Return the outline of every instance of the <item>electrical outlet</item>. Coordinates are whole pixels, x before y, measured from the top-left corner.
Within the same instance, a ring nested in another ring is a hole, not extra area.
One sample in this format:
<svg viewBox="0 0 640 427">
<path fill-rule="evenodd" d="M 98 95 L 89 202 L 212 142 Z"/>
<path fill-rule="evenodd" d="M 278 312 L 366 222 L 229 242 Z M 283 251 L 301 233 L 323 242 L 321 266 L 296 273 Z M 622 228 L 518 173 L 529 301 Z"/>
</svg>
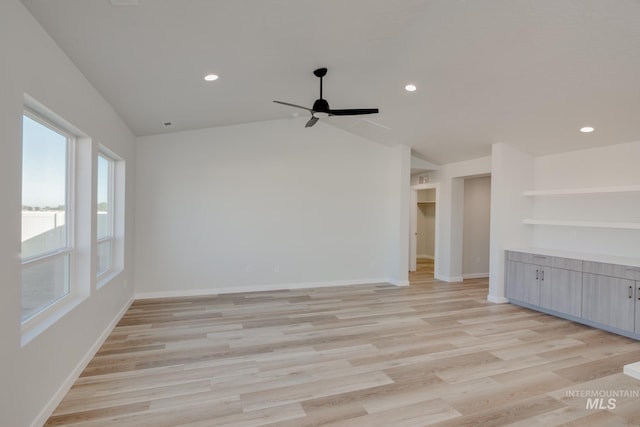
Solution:
<svg viewBox="0 0 640 427">
<path fill-rule="evenodd" d="M 127 289 L 128 283 L 127 284 L 127 279 L 124 279 L 124 288 Z"/>
<path fill-rule="evenodd" d="M 280 267 L 279 265 L 275 265 L 273 268 L 274 273 L 279 273 L 280 271 Z"/>
<path fill-rule="evenodd" d="M 248 273 L 250 273 L 254 271 L 254 267 L 252 265 L 248 265 L 245 267 L 245 271 Z"/>
<path fill-rule="evenodd" d="M 476 257 L 475 261 L 477 265 L 478 264 L 480 263 L 480 257 Z"/>
</svg>

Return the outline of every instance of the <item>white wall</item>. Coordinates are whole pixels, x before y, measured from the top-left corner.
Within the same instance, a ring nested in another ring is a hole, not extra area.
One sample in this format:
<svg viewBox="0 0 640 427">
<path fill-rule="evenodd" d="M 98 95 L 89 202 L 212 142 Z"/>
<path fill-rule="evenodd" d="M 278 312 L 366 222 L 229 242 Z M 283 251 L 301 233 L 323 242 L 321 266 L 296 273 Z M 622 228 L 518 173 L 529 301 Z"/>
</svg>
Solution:
<svg viewBox="0 0 640 427">
<path fill-rule="evenodd" d="M 134 137 L 127 127 L 26 10 L 18 0 L 5 0 L 0 3 L 0 50 L 2 57 L 0 88 L 0 193 L 3 208 L 0 212 L 0 267 L 2 282 L 0 292 L 0 424 L 8 426 L 26 426 L 43 421 L 68 385 L 96 342 L 132 298 L 132 286 L 124 288 L 125 279 L 132 283 L 133 272 L 129 263 L 125 263 L 125 271 L 99 290 L 95 290 L 95 282 L 82 284 L 89 288 L 89 296 L 77 307 L 27 344 L 21 347 L 20 309 L 21 305 L 20 279 L 21 203 L 21 129 L 24 95 L 29 95 L 95 139 L 93 146 L 99 141 L 127 161 L 127 173 L 134 170 Z M 126 230 L 133 232 L 133 174 L 127 180 Z M 133 254 L 132 232 L 126 239 L 125 259 L 130 260 Z"/>
<path fill-rule="evenodd" d="M 583 188 L 609 186 L 618 186 L 640 184 L 640 168 L 638 164 L 640 157 L 640 142 L 633 142 L 558 154 L 538 157 L 534 160 L 534 189 Z"/>
<path fill-rule="evenodd" d="M 489 277 L 490 221 L 491 176 L 468 178 L 464 179 L 464 208 L 463 231 L 463 277 L 467 278 L 482 277 Z"/>
<path fill-rule="evenodd" d="M 395 228 L 400 223 L 401 201 L 398 195 L 403 175 L 408 198 L 409 164 L 408 149 L 390 148 L 365 140 L 320 122 L 307 130 L 301 120 L 279 120 L 138 138 L 137 146 L 136 255 L 136 291 L 139 297 L 197 294 L 309 286 L 403 280 L 396 266 L 400 243 Z"/>
<path fill-rule="evenodd" d="M 499 303 L 509 302 L 505 297 L 504 280 L 504 251 L 509 248 L 530 246 L 532 240 L 531 227 L 522 224 L 522 219 L 530 215 L 532 208 L 532 201 L 523 195 L 523 191 L 531 189 L 533 184 L 533 158 L 529 155 L 503 143 L 492 145 L 491 205 L 490 238 L 490 276 L 488 301 Z"/>
<path fill-rule="evenodd" d="M 640 185 L 640 142 L 635 142 L 541 157 L 534 159 L 534 189 L 562 189 Z M 640 193 L 615 193 L 613 194 L 600 194 L 534 197 L 533 204 L 532 217 L 539 219 L 616 222 L 640 222 Z M 640 258 L 640 230 L 569 227 L 531 226 L 533 230 L 533 247 L 635 258 Z"/>
<path fill-rule="evenodd" d="M 565 252 L 577 256 L 583 254 L 597 254 L 629 258 L 640 258 L 640 230 L 631 230 L 535 225 L 522 224 L 522 220 L 527 218 L 552 220 L 610 222 L 640 222 L 640 198 L 637 193 L 574 195 L 525 197 L 522 193 L 526 190 L 576 189 L 584 188 L 640 185 L 640 169 L 637 165 L 640 154 L 640 141 L 534 158 L 505 144 L 494 144 L 492 154 L 491 251 L 490 301 L 505 302 L 504 293 L 504 249 L 526 249 L 537 248 Z"/>
<path fill-rule="evenodd" d="M 439 197 L 436 209 L 436 216 L 439 217 L 438 224 L 438 245 L 435 258 L 435 277 L 441 280 L 452 282 L 463 280 L 463 229 L 464 195 L 464 178 L 492 173 L 492 158 L 488 156 L 476 159 L 443 165 L 439 170 L 431 173 L 431 183 L 439 183 Z"/>
<path fill-rule="evenodd" d="M 389 214 L 390 221 L 387 228 L 387 238 L 388 242 L 387 251 L 387 257 L 389 261 L 389 282 L 401 286 L 409 286 L 408 274 L 410 243 L 409 237 L 410 229 L 410 213 L 411 151 L 410 146 L 398 145 L 391 148 L 388 159 L 392 165 L 387 177 L 390 187 L 390 196 L 388 205 L 390 209 Z"/>
</svg>

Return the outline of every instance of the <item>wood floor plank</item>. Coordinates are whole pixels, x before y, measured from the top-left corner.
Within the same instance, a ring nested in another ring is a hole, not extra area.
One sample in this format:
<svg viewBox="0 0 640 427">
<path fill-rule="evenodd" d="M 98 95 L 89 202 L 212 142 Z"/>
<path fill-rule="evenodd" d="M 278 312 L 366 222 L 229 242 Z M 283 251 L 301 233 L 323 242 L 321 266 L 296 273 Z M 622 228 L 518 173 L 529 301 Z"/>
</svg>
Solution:
<svg viewBox="0 0 640 427">
<path fill-rule="evenodd" d="M 109 408 L 132 403 L 146 403 L 149 408 L 149 401 L 165 398 L 169 398 L 173 399 L 185 395 L 189 396 L 196 393 L 210 391 L 211 387 L 210 381 L 204 380 L 197 380 L 199 381 L 187 382 L 165 386 L 148 388 L 143 390 L 113 393 L 108 395 L 96 395 L 92 398 L 72 399 L 65 399 L 58 407 L 56 412 L 60 415 L 64 415 L 77 412 Z"/>
<path fill-rule="evenodd" d="M 315 381 L 307 383 L 285 387 L 273 388 L 268 390 L 243 394 L 241 397 L 245 411 L 250 411 L 288 404 L 345 392 L 360 390 L 393 383 L 392 379 L 382 372 L 372 372 L 370 373 L 362 374 Z"/>
<path fill-rule="evenodd" d="M 461 415 L 440 399 L 434 399 L 432 400 L 412 405 L 406 405 L 400 408 L 391 409 L 373 414 L 369 414 L 362 416 L 328 423 L 326 427 L 386 427 L 390 426 L 399 427 L 410 427 L 434 425 L 442 421 L 457 418 Z"/>
<path fill-rule="evenodd" d="M 419 271 L 411 275 L 410 287 L 397 287 L 387 284 L 319 288 L 135 301 L 46 423 L 50 426 L 200 427 L 233 426 L 311 427 L 316 426 L 481 426 L 640 425 L 640 406 L 636 397 L 618 398 L 616 408 L 594 408 L 578 390 L 640 392 L 640 381 L 622 374 L 622 365 L 640 360 L 640 342 L 509 304 L 497 305 L 487 302 L 487 278 L 447 284 L 433 279 L 433 261 L 419 260 Z"/>
</svg>

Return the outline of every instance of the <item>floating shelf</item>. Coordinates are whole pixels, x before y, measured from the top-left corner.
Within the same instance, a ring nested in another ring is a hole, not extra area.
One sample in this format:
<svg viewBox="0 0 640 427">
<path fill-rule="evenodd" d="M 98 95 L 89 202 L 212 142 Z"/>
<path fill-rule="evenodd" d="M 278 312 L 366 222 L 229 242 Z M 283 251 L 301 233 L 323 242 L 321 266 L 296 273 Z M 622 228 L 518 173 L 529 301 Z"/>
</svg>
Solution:
<svg viewBox="0 0 640 427">
<path fill-rule="evenodd" d="M 597 228 L 620 229 L 627 229 L 640 230 L 640 223 L 634 222 L 615 222 L 593 221 L 584 221 L 562 220 L 551 220 L 529 219 L 523 219 L 521 223 L 525 224 L 538 225 L 555 226 L 576 227 Z"/>
<path fill-rule="evenodd" d="M 629 192 L 640 192 L 640 185 L 631 185 L 629 186 L 599 187 L 585 188 L 562 189 L 540 190 L 530 190 L 522 192 L 524 196 L 542 196 L 565 195 L 588 194 L 624 193 Z"/>
</svg>

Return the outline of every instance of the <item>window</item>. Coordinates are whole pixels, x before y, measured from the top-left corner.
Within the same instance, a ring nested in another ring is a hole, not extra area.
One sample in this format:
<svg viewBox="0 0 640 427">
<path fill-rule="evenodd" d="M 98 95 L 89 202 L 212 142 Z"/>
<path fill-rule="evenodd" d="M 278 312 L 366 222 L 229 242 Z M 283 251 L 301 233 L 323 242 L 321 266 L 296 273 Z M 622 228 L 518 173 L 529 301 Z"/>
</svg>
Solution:
<svg viewBox="0 0 640 427">
<path fill-rule="evenodd" d="M 114 237 L 114 177 L 115 161 L 101 152 L 98 156 L 97 177 L 97 265 L 97 275 L 100 276 L 113 269 Z"/>
<path fill-rule="evenodd" d="M 26 110 L 23 116 L 22 164 L 22 230 L 21 249 L 22 271 L 22 302 L 21 321 L 26 321 L 69 294 L 71 286 L 70 282 L 73 245 L 73 218 L 72 205 L 73 137 L 34 113 Z"/>
</svg>

